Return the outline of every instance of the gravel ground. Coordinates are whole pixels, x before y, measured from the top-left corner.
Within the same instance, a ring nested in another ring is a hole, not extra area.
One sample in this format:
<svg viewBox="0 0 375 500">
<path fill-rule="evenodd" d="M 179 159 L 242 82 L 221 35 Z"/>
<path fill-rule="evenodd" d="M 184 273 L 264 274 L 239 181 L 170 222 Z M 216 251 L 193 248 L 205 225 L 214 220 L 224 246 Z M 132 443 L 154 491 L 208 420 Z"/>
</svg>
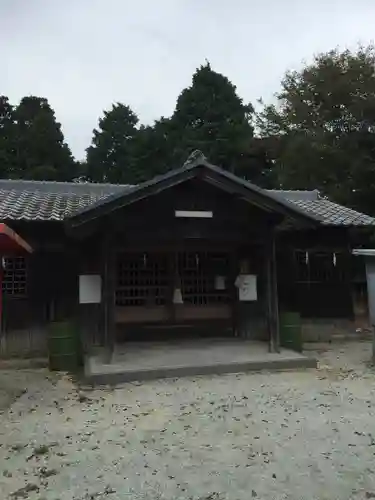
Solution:
<svg viewBox="0 0 375 500">
<path fill-rule="evenodd" d="M 0 414 L 4 412 L 19 396 L 29 390 L 33 390 L 38 386 L 40 382 L 44 380 L 46 376 L 45 370 L 29 369 L 31 368 L 46 365 L 40 360 L 31 362 L 27 360 L 14 360 L 10 361 L 4 360 L 0 360 Z"/>
<path fill-rule="evenodd" d="M 67 377 L 52 376 L 42 370 L 13 372 L 26 384 L 27 390 L 0 417 L 0 499 L 64 500 L 173 499 L 248 500 L 252 498 L 300 500 L 368 499 L 375 498 L 375 371 L 367 364 L 371 354 L 370 343 L 351 343 L 332 346 L 316 353 L 320 360 L 320 368 L 316 370 L 275 373 L 259 373 L 175 379 L 91 390 L 79 388 Z M 3 371 L 0 375 L 9 377 L 9 372 Z"/>
</svg>

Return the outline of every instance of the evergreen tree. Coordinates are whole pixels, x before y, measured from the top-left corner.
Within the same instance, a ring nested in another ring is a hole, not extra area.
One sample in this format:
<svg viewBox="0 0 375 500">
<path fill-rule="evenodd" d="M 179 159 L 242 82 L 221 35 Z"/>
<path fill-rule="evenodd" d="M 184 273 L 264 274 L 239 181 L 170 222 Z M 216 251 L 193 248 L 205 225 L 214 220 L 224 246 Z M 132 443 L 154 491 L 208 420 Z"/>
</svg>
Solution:
<svg viewBox="0 0 375 500">
<path fill-rule="evenodd" d="M 99 121 L 99 127 L 93 131 L 93 137 L 91 146 L 87 150 L 87 176 L 90 180 L 98 182 L 127 183 L 133 183 L 137 175 L 134 171 L 134 157 L 133 153 L 134 143 L 134 138 L 137 132 L 136 126 L 138 119 L 136 115 L 128 106 L 118 103 L 112 106 L 111 110 L 104 112 L 104 116 Z"/>
<path fill-rule="evenodd" d="M 199 149 L 206 155 L 209 161 L 233 172 L 245 170 L 246 155 L 250 148 L 253 135 L 253 128 L 251 122 L 253 111 L 252 105 L 245 105 L 236 92 L 236 88 L 225 76 L 212 70 L 210 64 L 208 63 L 196 70 L 193 76 L 192 85 L 182 91 L 177 100 L 176 108 L 171 120 L 171 141 L 174 145 L 174 157 L 182 162 L 192 150 Z M 247 172 L 250 178 L 252 172 Z"/>
<path fill-rule="evenodd" d="M 12 175 L 16 168 L 16 153 L 15 130 L 15 123 L 14 110 L 13 106 L 9 103 L 9 99 L 5 96 L 0 96 L 0 177 L 6 178 Z"/>
<path fill-rule="evenodd" d="M 29 96 L 23 98 L 14 111 L 15 124 L 16 158 L 16 166 L 11 175 L 18 178 L 67 181 L 75 178 L 75 163 L 70 150 L 65 142 L 60 123 L 56 121 L 54 112 L 46 99 L 34 96 Z"/>
</svg>

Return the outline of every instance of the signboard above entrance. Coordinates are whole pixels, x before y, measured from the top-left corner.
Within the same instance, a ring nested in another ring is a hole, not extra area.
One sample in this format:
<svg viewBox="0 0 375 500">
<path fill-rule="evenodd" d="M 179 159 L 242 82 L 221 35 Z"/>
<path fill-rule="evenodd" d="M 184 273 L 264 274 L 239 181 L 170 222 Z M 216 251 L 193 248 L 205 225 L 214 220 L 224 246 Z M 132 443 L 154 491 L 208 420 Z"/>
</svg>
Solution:
<svg viewBox="0 0 375 500">
<path fill-rule="evenodd" d="M 208 211 L 188 210 L 176 210 L 175 213 L 175 217 L 184 218 L 213 218 L 213 213 L 212 211 Z"/>
</svg>

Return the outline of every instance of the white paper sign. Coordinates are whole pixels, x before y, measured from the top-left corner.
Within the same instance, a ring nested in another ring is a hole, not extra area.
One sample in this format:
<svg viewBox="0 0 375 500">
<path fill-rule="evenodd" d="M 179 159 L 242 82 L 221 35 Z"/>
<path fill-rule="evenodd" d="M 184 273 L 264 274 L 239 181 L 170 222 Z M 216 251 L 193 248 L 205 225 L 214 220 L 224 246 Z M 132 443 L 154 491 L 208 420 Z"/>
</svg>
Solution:
<svg viewBox="0 0 375 500">
<path fill-rule="evenodd" d="M 237 277 L 235 284 L 239 291 L 239 301 L 257 301 L 257 276 L 248 274 L 242 274 Z"/>
<path fill-rule="evenodd" d="M 101 302 L 101 275 L 79 275 L 79 304 L 97 304 Z"/>
</svg>

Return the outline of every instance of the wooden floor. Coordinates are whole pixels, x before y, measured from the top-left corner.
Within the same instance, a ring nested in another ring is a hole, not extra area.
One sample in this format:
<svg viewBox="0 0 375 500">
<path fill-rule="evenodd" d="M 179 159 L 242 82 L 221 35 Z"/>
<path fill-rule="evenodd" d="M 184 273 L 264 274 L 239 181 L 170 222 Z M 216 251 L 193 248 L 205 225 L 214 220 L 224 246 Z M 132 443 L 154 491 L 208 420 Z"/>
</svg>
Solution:
<svg viewBox="0 0 375 500">
<path fill-rule="evenodd" d="M 269 353 L 268 344 L 264 342 L 239 339 L 192 339 L 163 342 L 131 342 L 117 345 L 111 360 L 106 359 L 104 352 L 99 352 L 86 357 L 85 364 L 85 378 L 88 383 L 108 384 L 155 379 L 160 378 L 243 372 L 250 371 L 287 369 L 316 367 L 316 360 L 312 358 L 287 349 L 282 349 L 280 353 Z"/>
</svg>

